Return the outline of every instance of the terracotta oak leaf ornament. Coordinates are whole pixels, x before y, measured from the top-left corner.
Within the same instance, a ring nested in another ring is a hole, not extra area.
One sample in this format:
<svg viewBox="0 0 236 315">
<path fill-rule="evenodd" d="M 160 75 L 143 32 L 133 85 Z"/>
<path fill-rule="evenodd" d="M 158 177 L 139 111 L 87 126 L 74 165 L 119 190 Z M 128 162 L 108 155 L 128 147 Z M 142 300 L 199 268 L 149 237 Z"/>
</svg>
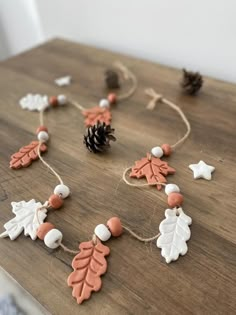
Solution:
<svg viewBox="0 0 236 315">
<path fill-rule="evenodd" d="M 10 164 L 10 168 L 14 169 L 18 169 L 24 167 L 28 167 L 33 161 L 38 159 L 38 148 L 39 144 L 40 146 L 40 152 L 44 152 L 47 150 L 47 146 L 43 143 L 40 144 L 39 142 L 40 141 L 32 141 L 30 144 L 23 147 L 17 152 L 12 155 L 11 157 Z"/>
<path fill-rule="evenodd" d="M 161 159 L 154 157 L 149 153 L 147 153 L 147 157 L 142 158 L 142 159 L 135 162 L 135 166 L 133 166 L 130 175 L 130 177 L 139 179 L 145 177 L 146 177 L 148 184 L 153 184 L 157 182 L 166 183 L 167 181 L 165 177 L 169 174 L 173 174 L 175 173 L 175 169 L 169 166 L 167 162 L 161 160 Z M 162 185 L 157 184 L 157 189 L 161 191 Z"/>
<path fill-rule="evenodd" d="M 89 109 L 82 111 L 83 116 L 85 116 L 85 125 L 88 126 L 86 127 L 95 125 L 98 122 L 103 122 L 107 125 L 110 125 L 112 117 L 111 111 L 107 108 L 103 108 L 98 106 L 96 106 Z"/>
<path fill-rule="evenodd" d="M 92 291 L 99 291 L 102 285 L 101 276 L 106 272 L 107 268 L 107 262 L 105 256 L 109 255 L 110 251 L 109 247 L 104 245 L 97 239 L 95 245 L 92 240 L 87 242 L 82 242 L 79 247 L 81 251 L 74 258 L 72 262 L 72 266 L 74 270 L 69 276 L 67 281 L 68 285 L 73 288 L 72 295 L 77 299 L 77 303 L 80 304 L 85 300 L 89 299 L 91 295 Z"/>
</svg>

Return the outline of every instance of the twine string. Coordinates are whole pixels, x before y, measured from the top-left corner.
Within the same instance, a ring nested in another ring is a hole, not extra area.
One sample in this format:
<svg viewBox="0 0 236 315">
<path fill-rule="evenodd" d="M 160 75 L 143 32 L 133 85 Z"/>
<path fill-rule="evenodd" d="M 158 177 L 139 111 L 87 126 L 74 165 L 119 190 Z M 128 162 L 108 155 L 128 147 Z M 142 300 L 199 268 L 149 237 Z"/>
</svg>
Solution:
<svg viewBox="0 0 236 315">
<path fill-rule="evenodd" d="M 120 61 L 116 61 L 114 64 L 114 65 L 117 69 L 121 71 L 122 75 L 123 75 L 125 80 L 129 80 L 131 81 L 131 85 L 130 89 L 126 92 L 117 96 L 117 98 L 119 101 L 124 100 L 132 96 L 137 88 L 138 84 L 137 77 L 123 64 Z"/>
<path fill-rule="evenodd" d="M 125 80 L 131 80 L 131 85 L 130 89 L 126 92 L 117 96 L 117 100 L 119 101 L 124 100 L 132 96 L 136 89 L 137 89 L 138 83 L 136 76 L 123 64 L 119 61 L 115 61 L 114 66 L 119 70 L 120 70 Z M 86 110 L 86 108 L 74 100 L 70 100 L 70 104 L 72 105 L 80 111 L 82 112 Z"/>
<path fill-rule="evenodd" d="M 154 89 L 150 88 L 149 88 L 145 90 L 145 94 L 152 98 L 151 99 L 147 106 L 147 109 L 152 110 L 153 110 L 158 102 L 161 101 L 165 104 L 167 105 L 178 113 L 186 126 L 187 130 L 183 137 L 176 142 L 175 144 L 171 145 L 171 146 L 173 150 L 177 148 L 180 145 L 189 137 L 191 130 L 191 126 L 187 118 L 179 106 L 178 106 L 172 102 L 162 97 L 164 96 L 161 95 L 156 93 Z"/>
<path fill-rule="evenodd" d="M 144 238 L 140 236 L 131 230 L 129 227 L 122 225 L 123 229 L 125 230 L 133 236 L 133 237 L 142 242 L 150 242 L 156 239 L 160 236 L 160 233 L 157 234 L 152 237 L 148 238 Z"/>
<path fill-rule="evenodd" d="M 131 167 L 129 167 L 124 170 L 122 178 L 125 183 L 130 186 L 135 187 L 144 187 L 158 185 L 166 186 L 166 184 L 161 182 L 157 182 L 159 181 L 152 183 L 137 184 L 129 182 L 126 177 L 128 172 L 133 168 Z"/>
<path fill-rule="evenodd" d="M 64 184 L 62 179 L 59 174 L 55 171 L 53 167 L 49 165 L 50 164 L 46 162 L 43 158 L 40 151 L 40 148 L 43 143 L 44 142 L 40 141 L 38 146 L 37 149 L 38 156 L 42 163 L 53 173 L 62 185 Z"/>
</svg>

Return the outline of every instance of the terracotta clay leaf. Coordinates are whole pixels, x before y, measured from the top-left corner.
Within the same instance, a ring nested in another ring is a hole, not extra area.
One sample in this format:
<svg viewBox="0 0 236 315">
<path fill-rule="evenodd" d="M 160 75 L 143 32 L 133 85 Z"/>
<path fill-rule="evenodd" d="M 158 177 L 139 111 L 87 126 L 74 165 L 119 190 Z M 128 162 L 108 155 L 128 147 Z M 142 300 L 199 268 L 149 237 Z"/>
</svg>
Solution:
<svg viewBox="0 0 236 315">
<path fill-rule="evenodd" d="M 22 167 L 28 167 L 34 160 L 38 159 L 38 152 L 37 152 L 39 144 L 39 141 L 33 141 L 28 145 L 23 147 L 16 153 L 11 156 L 10 167 L 13 169 L 18 169 Z M 47 146 L 45 144 L 41 144 L 40 149 L 41 152 L 45 152 L 47 150 Z"/>
<path fill-rule="evenodd" d="M 88 126 L 86 127 L 95 125 L 98 121 L 102 123 L 103 121 L 106 125 L 110 125 L 112 119 L 112 115 L 110 110 L 107 108 L 102 108 L 98 106 L 96 106 L 89 109 L 83 111 L 82 113 L 85 117 L 85 125 Z"/>
<path fill-rule="evenodd" d="M 147 157 L 142 158 L 142 159 L 135 162 L 135 166 L 133 166 L 130 175 L 130 177 L 139 179 L 145 177 L 146 177 L 147 181 L 149 184 L 153 184 L 156 182 L 166 183 L 167 181 L 165 177 L 169 174 L 173 174 L 175 173 L 175 169 L 169 166 L 167 162 L 163 161 L 159 158 L 153 157 L 148 153 L 147 152 Z M 161 185 L 157 185 L 157 190 L 161 190 L 162 186 Z"/>
<path fill-rule="evenodd" d="M 98 291 L 101 289 L 102 283 L 100 276 L 106 272 L 107 268 L 107 262 L 105 256 L 109 255 L 110 251 L 109 247 L 105 246 L 98 240 L 96 245 L 94 245 L 93 241 L 85 242 L 81 243 L 79 247 L 81 252 L 75 256 L 72 262 L 72 266 L 74 270 L 67 279 L 68 286 L 73 287 L 72 296 L 77 299 L 77 303 L 80 304 L 85 300 L 89 299 L 91 295 L 92 291 Z"/>
</svg>

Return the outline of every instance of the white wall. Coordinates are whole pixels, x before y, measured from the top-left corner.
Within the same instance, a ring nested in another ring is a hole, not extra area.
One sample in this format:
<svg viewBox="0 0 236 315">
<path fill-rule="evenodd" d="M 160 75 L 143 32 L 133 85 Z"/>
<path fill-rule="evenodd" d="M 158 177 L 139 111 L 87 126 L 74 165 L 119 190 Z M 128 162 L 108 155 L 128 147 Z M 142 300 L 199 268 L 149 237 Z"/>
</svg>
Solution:
<svg viewBox="0 0 236 315">
<path fill-rule="evenodd" d="M 56 36 L 61 36 L 84 43 L 106 48 L 159 62 L 164 64 L 198 70 L 204 74 L 223 79 L 236 82 L 236 65 L 235 61 L 236 51 L 236 0 L 200 0 L 196 1 L 182 0 L 175 1 L 171 0 L 70 0 L 35 0 L 36 7 L 31 8 L 32 12 L 38 13 L 39 20 L 35 17 L 29 22 L 36 21 L 38 35 L 34 39 L 38 41 Z M 1 13 L 2 2 L 10 4 L 16 2 L 25 4 L 34 0 L 0 0 L 0 11 Z M 21 39 L 11 45 L 18 51 L 16 46 L 21 44 L 21 40 L 25 43 L 26 32 L 21 29 Z M 16 20 L 20 23 L 19 15 Z M 29 46 L 32 42 L 29 37 Z"/>
</svg>

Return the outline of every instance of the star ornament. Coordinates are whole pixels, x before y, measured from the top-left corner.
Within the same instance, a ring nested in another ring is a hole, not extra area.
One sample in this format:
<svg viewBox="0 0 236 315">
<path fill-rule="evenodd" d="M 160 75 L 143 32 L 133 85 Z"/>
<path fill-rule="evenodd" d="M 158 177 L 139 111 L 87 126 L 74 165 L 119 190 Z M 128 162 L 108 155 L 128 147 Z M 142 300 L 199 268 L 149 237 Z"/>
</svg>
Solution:
<svg viewBox="0 0 236 315">
<path fill-rule="evenodd" d="M 202 178 L 207 180 L 211 180 L 212 176 L 212 171 L 213 173 L 215 169 L 216 168 L 212 166 L 207 164 L 203 161 L 202 160 L 198 162 L 200 163 L 194 164 L 189 165 L 189 168 L 193 171 L 193 175 L 194 179 L 197 179 Z"/>
</svg>

